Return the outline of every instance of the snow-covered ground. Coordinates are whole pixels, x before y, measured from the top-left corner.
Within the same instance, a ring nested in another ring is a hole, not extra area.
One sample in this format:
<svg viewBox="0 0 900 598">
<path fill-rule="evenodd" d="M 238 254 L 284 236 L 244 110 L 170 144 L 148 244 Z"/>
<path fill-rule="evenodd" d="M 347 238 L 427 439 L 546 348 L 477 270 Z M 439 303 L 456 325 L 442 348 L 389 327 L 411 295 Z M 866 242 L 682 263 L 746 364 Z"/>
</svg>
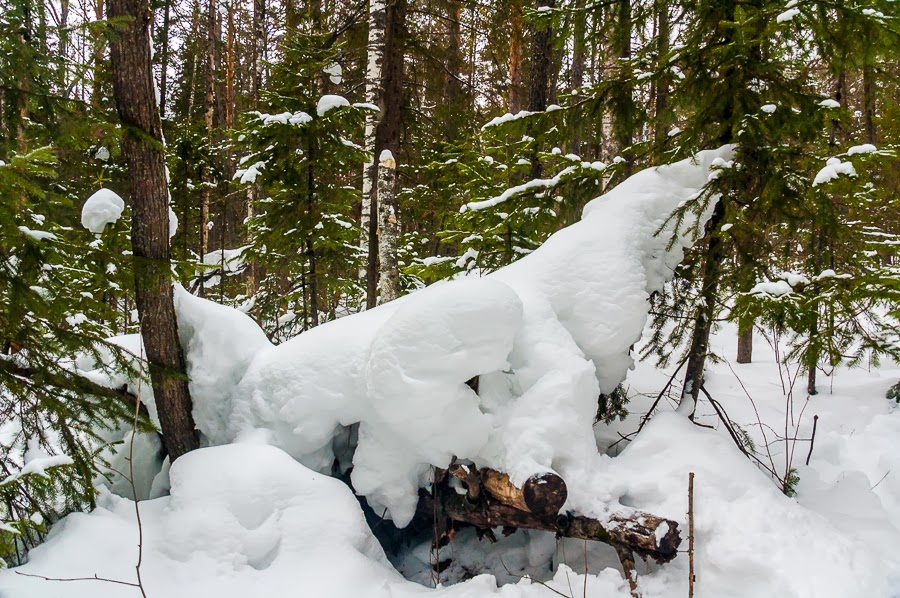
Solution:
<svg viewBox="0 0 900 598">
<path fill-rule="evenodd" d="M 740 454 L 704 400 L 697 421 L 716 427 L 715 431 L 691 424 L 666 403 L 629 446 L 620 442 L 601 462 L 602 473 L 621 502 L 686 523 L 688 471 L 695 472 L 697 597 L 735 597 L 886 598 L 900 595 L 900 572 L 892 549 L 900 542 L 900 453 L 900 411 L 883 394 L 900 376 L 900 366 L 883 363 L 879 369 L 839 369 L 829 378 L 820 375 L 822 393 L 808 400 L 799 381 L 792 418 L 772 349 L 757 334 L 752 365 L 715 363 L 707 376 L 710 393 L 753 438 L 760 456 L 769 463 L 761 431 L 765 428 L 776 470 L 784 470 L 785 413 L 788 437 L 802 438 L 792 447 L 799 480 L 795 498 L 785 497 L 767 475 Z M 480 573 L 494 573 L 435 590 L 424 586 L 432 584 L 429 545 L 414 547 L 394 564 L 415 581 L 407 581 L 392 567 L 366 525 L 356 499 L 343 483 L 303 467 L 278 448 L 249 442 L 198 450 L 177 462 L 171 473 L 172 495 L 140 503 L 143 533 L 142 578 L 148 597 L 330 596 L 395 597 L 419 595 L 463 597 L 501 596 L 509 598 L 555 595 L 543 585 L 518 578 L 529 573 L 567 597 L 582 598 L 587 583 L 587 597 L 630 596 L 610 548 L 573 540 L 557 541 L 550 533 L 521 531 L 492 545 L 464 531 L 441 554 L 455 561 L 442 578 L 445 583 Z M 92 514 L 72 514 L 56 525 L 47 543 L 32 552 L 29 565 L 0 574 L 0 595 L 4 598 L 94 598 L 140 596 L 136 588 L 100 581 L 49 581 L 21 576 L 17 572 L 64 578 L 99 576 L 134 583 L 138 535 L 133 501 L 108 494 Z M 595 428 L 602 446 L 633 430 L 670 375 L 642 361 L 628 377 L 632 414 L 626 421 Z M 646 598 L 680 598 L 687 595 L 687 554 L 664 566 L 638 564 L 640 588 Z M 726 358 L 735 354 L 734 328 L 726 325 L 714 338 L 713 348 Z M 818 417 L 815 441 L 808 468 L 805 464 L 814 415 Z"/>
<path fill-rule="evenodd" d="M 587 207 L 584 218 L 514 265 L 489 276 L 436 285 L 370 311 L 340 319 L 275 347 L 247 315 L 176 290 L 176 303 L 197 421 L 208 447 L 183 456 L 170 469 L 157 459 L 155 435 L 136 441 L 136 487 L 142 525 L 138 527 L 129 484 L 115 484 L 92 514 L 72 514 L 55 525 L 46 543 L 32 551 L 28 565 L 0 573 L 0 598 L 92 598 L 141 596 L 135 584 L 140 540 L 141 580 L 147 597 L 344 596 L 380 598 L 418 596 L 525 598 L 561 594 L 571 598 L 631 596 L 612 549 L 604 545 L 557 539 L 550 533 L 520 531 L 492 545 L 464 529 L 435 556 L 428 540 L 387 557 L 370 530 L 357 500 L 346 484 L 327 476 L 336 460 L 342 472 L 353 462 L 353 486 L 377 510 L 401 525 L 413 518 L 418 488 L 428 485 L 432 467 L 446 467 L 453 455 L 509 472 L 514 481 L 545 470 L 560 473 L 570 489 L 565 509 L 602 519 L 630 507 L 679 521 L 685 539 L 688 473 L 695 472 L 696 597 L 887 598 L 900 595 L 900 569 L 891 556 L 900 535 L 900 453 L 892 448 L 900 430 L 900 416 L 883 394 L 900 376 L 897 364 L 820 375 L 821 394 L 808 399 L 794 368 L 778 368 L 774 349 L 758 334 L 752 365 L 711 364 L 706 388 L 753 444 L 762 465 L 781 475 L 796 469 L 796 497 L 787 497 L 769 475 L 740 452 L 706 400 L 700 403 L 696 426 L 665 400 L 641 433 L 625 442 L 671 375 L 642 362 L 626 377 L 632 416 L 611 426 L 591 426 L 598 392 L 612 390 L 629 369 L 628 350 L 646 323 L 648 295 L 669 277 L 689 238 L 667 251 L 667 236 L 652 236 L 673 208 L 698 192 L 723 154 L 709 152 L 697 164 L 686 162 L 636 175 Z M 645 598 L 686 597 L 689 558 L 683 553 L 667 565 L 638 564 L 638 586 Z M 713 349 L 727 360 L 735 353 L 735 330 L 725 325 L 713 338 Z M 76 366 L 102 384 L 104 373 L 87 359 Z M 449 559 L 450 565 L 436 580 L 430 563 Z M 122 449 L 112 460 L 117 469 L 127 470 Z M 815 415 L 817 436 L 806 467 Z M 478 394 L 465 382 L 478 375 Z M 135 338 L 117 341 L 138 348 Z"/>
</svg>

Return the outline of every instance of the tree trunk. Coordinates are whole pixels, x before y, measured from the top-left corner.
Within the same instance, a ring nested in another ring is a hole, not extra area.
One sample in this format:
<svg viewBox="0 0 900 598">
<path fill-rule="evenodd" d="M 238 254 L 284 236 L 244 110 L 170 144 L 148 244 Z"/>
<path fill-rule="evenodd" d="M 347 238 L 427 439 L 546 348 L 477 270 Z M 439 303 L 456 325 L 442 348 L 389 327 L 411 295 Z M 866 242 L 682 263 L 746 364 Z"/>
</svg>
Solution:
<svg viewBox="0 0 900 598">
<path fill-rule="evenodd" d="M 567 488 L 563 479 L 555 473 L 547 472 L 531 476 L 520 489 L 512 484 L 507 474 L 488 468 L 477 469 L 473 466 L 454 462 L 446 470 L 436 469 L 433 493 L 421 490 L 413 528 L 419 527 L 434 530 L 437 543 L 444 540 L 448 520 L 472 525 L 483 530 L 489 530 L 496 527 L 534 529 L 554 532 L 559 536 L 602 542 L 634 552 L 662 563 L 670 561 L 676 556 L 680 538 L 677 522 L 624 507 L 616 508 L 616 514 L 602 521 L 570 512 L 559 512 L 567 498 Z M 463 483 L 466 493 L 460 493 L 448 483 L 450 475 Z"/>
<path fill-rule="evenodd" d="M 69 38 L 68 21 L 70 9 L 70 0 L 60 0 L 60 8 L 58 34 L 59 43 L 58 56 L 60 62 L 59 71 L 59 81 L 63 88 L 67 86 L 67 78 L 66 68 L 69 63 L 68 57 L 69 43 Z"/>
<path fill-rule="evenodd" d="M 737 345 L 737 354 L 736 359 L 737 363 L 742 364 L 751 363 L 752 359 L 753 326 L 752 325 L 744 331 L 738 334 Z"/>
<path fill-rule="evenodd" d="M 150 30 L 152 15 L 147 0 L 109 0 L 109 19 L 130 18 L 129 22 L 111 41 L 111 62 L 115 103 L 123 129 L 122 147 L 126 159 L 132 207 L 132 245 L 135 262 L 135 295 L 140 321 L 141 335 L 146 352 L 165 447 L 172 461 L 198 446 L 198 436 L 195 428 L 182 348 L 179 342 L 172 290 L 169 235 L 168 198 L 161 122 L 156 102 L 151 63 Z"/>
<path fill-rule="evenodd" d="M 379 265 L 380 271 L 379 282 L 380 299 L 383 304 L 400 297 L 400 284 L 398 259 L 399 229 L 397 208 L 394 191 L 395 183 L 396 163 L 390 150 L 385 149 L 381 154 L 378 172 L 377 192 L 379 209 Z"/>
<path fill-rule="evenodd" d="M 310 327 L 316 327 L 319 322 L 318 291 L 317 265 L 316 254 L 313 239 L 314 232 L 310 231 L 306 241 L 307 258 L 309 266 L 309 301 Z M 318 152 L 313 138 L 308 136 L 307 155 L 307 209 L 311 221 L 319 221 L 316 208 L 314 165 Z M 306 321 L 304 321 L 304 329 L 306 329 Z"/>
<path fill-rule="evenodd" d="M 160 77 L 160 87 L 159 91 L 160 103 L 160 114 L 162 118 L 165 118 L 167 103 L 168 77 L 169 51 L 170 11 L 171 0 L 164 0 L 163 11 L 163 20 L 161 40 Z"/>
<path fill-rule="evenodd" d="M 635 126 L 633 112 L 634 92 L 630 73 L 626 73 L 620 90 L 621 98 L 616 104 L 613 127 L 618 152 L 625 160 L 624 176 L 628 177 L 633 173 L 635 159 L 634 154 L 630 149 L 634 141 Z M 632 11 L 631 0 L 618 0 L 618 11 L 616 27 L 616 35 L 621 68 L 625 68 L 625 63 L 632 58 Z"/>
<path fill-rule="evenodd" d="M 522 56 L 523 34 L 523 0 L 511 0 L 510 5 L 509 25 L 510 29 L 509 58 L 509 81 L 508 112 L 515 114 L 522 110 Z"/>
<path fill-rule="evenodd" d="M 93 109 L 102 109 L 102 82 L 101 72 L 104 62 L 104 48 L 105 40 L 103 35 L 97 35 L 93 41 L 92 64 L 92 71 L 93 71 L 90 102 Z M 95 19 L 101 22 L 104 18 L 104 0 L 95 0 L 94 5 Z"/>
<path fill-rule="evenodd" d="M 654 106 L 654 142 L 657 155 L 657 159 L 661 161 L 661 157 L 667 146 L 669 127 L 671 120 L 668 116 L 669 92 L 670 83 L 668 71 L 667 57 L 670 47 L 669 3 L 665 0 L 656 0 L 657 22 L 657 68 L 661 74 L 655 83 Z"/>
<path fill-rule="evenodd" d="M 360 278 L 366 280 L 367 295 L 366 306 L 369 310 L 376 305 L 377 299 L 376 277 L 377 225 L 377 204 L 376 191 L 374 186 L 376 175 L 376 129 L 384 114 L 384 83 L 382 74 L 384 66 L 385 52 L 385 33 L 387 22 L 386 0 L 369 0 L 367 66 L 365 80 L 365 101 L 378 107 L 378 112 L 367 112 L 365 125 L 364 148 L 368 157 L 363 166 L 362 181 L 361 230 L 360 245 L 367 257 L 365 267 L 360 269 Z"/>
<path fill-rule="evenodd" d="M 201 168 L 201 208 L 199 234 L 199 253 L 201 262 L 209 251 L 209 215 L 212 186 L 213 132 L 215 105 L 215 88 L 216 70 L 215 65 L 216 43 L 216 25 L 217 5 L 216 0 L 209 0 L 208 7 L 206 34 L 205 87 L 204 119 L 206 130 L 206 158 Z M 199 287 L 199 295 L 204 296 L 204 286 L 202 283 Z"/>
<path fill-rule="evenodd" d="M 701 283 L 700 298 L 695 317 L 684 382 L 682 398 L 678 410 L 693 419 L 697 401 L 704 381 L 705 360 L 708 354 L 710 336 L 714 322 L 722 257 L 720 253 L 721 241 L 718 232 L 725 215 L 724 197 L 717 202 L 712 216 L 707 225 L 706 234 L 707 242 Z"/>
<path fill-rule="evenodd" d="M 539 112 L 546 110 L 550 77 L 551 63 L 553 54 L 552 41 L 552 26 L 548 18 L 543 18 L 539 23 L 535 24 L 532 36 L 531 59 L 531 70 L 529 84 L 529 94 L 528 111 Z M 536 149 L 531 158 L 531 179 L 540 179 L 542 172 L 542 167 Z M 554 8 L 556 0 L 539 0 L 539 7 Z"/>
<path fill-rule="evenodd" d="M 250 110 L 259 110 L 263 75 L 265 44 L 266 0 L 253 0 L 253 4 L 250 71 Z M 248 264 L 247 287 L 247 294 L 252 297 L 258 289 L 262 276 L 262 270 L 260 266 L 252 261 Z M 244 212 L 248 221 L 254 216 L 254 206 L 259 193 L 259 188 L 255 182 L 248 185 Z M 248 238 L 248 242 L 252 240 Z"/>
<path fill-rule="evenodd" d="M 443 136 L 445 141 L 454 141 L 459 137 L 462 129 L 462 120 L 465 116 L 465 112 L 460 104 L 463 93 L 460 72 L 462 63 L 461 54 L 461 28 L 462 4 L 461 0 L 448 0 L 448 16 L 446 22 L 447 45 L 446 82 L 444 93 L 445 100 L 443 126 Z"/>
<path fill-rule="evenodd" d="M 876 108 L 875 89 L 876 84 L 875 79 L 874 67 L 870 64 L 865 64 L 863 68 L 863 85 L 864 123 L 866 135 L 866 142 L 872 144 L 877 144 L 877 139 L 875 121 Z"/>
<path fill-rule="evenodd" d="M 586 62 L 587 39 L 586 30 L 586 13 L 584 0 L 577 0 L 576 11 L 573 15 L 574 22 L 573 31 L 573 53 L 570 85 L 573 93 L 577 99 L 582 96 L 581 89 L 583 85 Z M 576 124 L 573 131 L 571 151 L 576 155 L 581 155 L 581 133 L 580 124 Z"/>
</svg>

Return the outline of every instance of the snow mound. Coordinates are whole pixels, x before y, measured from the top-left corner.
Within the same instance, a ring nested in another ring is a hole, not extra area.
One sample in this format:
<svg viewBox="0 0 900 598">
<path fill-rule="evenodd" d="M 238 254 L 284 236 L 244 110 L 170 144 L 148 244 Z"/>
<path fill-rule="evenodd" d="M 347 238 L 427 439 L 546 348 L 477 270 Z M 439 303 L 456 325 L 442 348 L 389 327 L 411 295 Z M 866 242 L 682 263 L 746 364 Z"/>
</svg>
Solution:
<svg viewBox="0 0 900 598">
<path fill-rule="evenodd" d="M 82 207 L 81 222 L 83 227 L 96 234 L 102 233 L 106 225 L 114 223 L 121 217 L 125 206 L 123 199 L 113 191 L 105 188 L 101 188 L 89 197 Z"/>
<path fill-rule="evenodd" d="M 696 427 L 684 417 L 670 412 L 657 414 L 619 457 L 608 460 L 607 485 L 614 487 L 627 480 L 627 498 L 650 512 L 683 521 L 686 509 L 688 472 L 695 472 L 695 564 L 704 596 L 789 596 L 798 598 L 890 596 L 885 577 L 885 562 L 872 547 L 834 527 L 826 518 L 797 504 L 796 500 L 786 496 L 750 461 L 735 449 L 726 435 Z M 644 579 L 644 596 L 687 595 L 687 563 L 680 559 Z"/>
<path fill-rule="evenodd" d="M 600 516 L 608 510 L 587 473 L 597 457 L 592 425 L 599 393 L 613 391 L 633 364 L 629 349 L 639 339 L 647 319 L 649 295 L 670 278 L 691 238 L 679 237 L 672 250 L 666 249 L 673 232 L 670 227 L 657 234 L 674 208 L 701 191 L 715 165 L 728 160 L 731 149 L 701 152 L 695 159 L 641 172 L 586 206 L 582 221 L 551 236 L 543 246 L 510 266 L 480 279 L 475 277 L 438 284 L 388 304 L 323 325 L 275 347 L 246 315 L 175 289 L 180 336 L 186 351 L 196 425 L 212 445 L 259 438 L 280 448 L 307 467 L 326 474 L 353 466 L 352 485 L 377 510 L 404 527 L 414 515 L 418 488 L 428 485 L 434 467 L 446 467 L 454 456 L 506 471 L 516 484 L 539 472 L 555 471 L 569 482 L 569 508 Z M 466 384 L 478 376 L 478 392 Z"/>
<path fill-rule="evenodd" d="M 201 432 L 209 438 L 220 441 L 226 437 L 227 422 L 232 411 L 232 397 L 235 389 L 249 367 L 252 360 L 266 353 L 272 346 L 265 334 L 249 316 L 237 310 L 196 297 L 177 284 L 174 289 L 175 304 L 178 315 L 178 330 L 181 343 L 187 355 L 187 371 L 194 410 L 194 417 Z"/>
<path fill-rule="evenodd" d="M 353 596 L 361 598 L 409 598 L 427 596 L 446 598 L 537 598 L 547 595 L 547 588 L 527 581 L 500 589 L 492 576 L 482 575 L 450 588 L 430 589 L 404 579 L 389 564 L 380 545 L 370 531 L 357 500 L 342 482 L 308 470 L 275 447 L 243 443 L 197 450 L 177 460 L 171 469 L 172 495 L 140 503 L 143 535 L 142 581 L 147 595 L 186 598 L 201 596 L 232 598 L 253 595 L 280 598 L 303 596 Z M 138 535 L 133 501 L 106 494 L 93 514 L 75 513 L 64 519 L 45 543 L 31 552 L 29 563 L 16 571 L 59 578 L 103 578 L 134 583 Z M 138 588 L 99 581 L 61 583 L 9 573 L 0 571 L 0 595 L 21 598 L 127 598 L 140 595 Z M 587 588 L 591 595 L 628 598 L 627 584 L 616 569 L 607 569 L 586 579 L 563 565 L 548 586 L 561 592 L 571 584 Z"/>
</svg>

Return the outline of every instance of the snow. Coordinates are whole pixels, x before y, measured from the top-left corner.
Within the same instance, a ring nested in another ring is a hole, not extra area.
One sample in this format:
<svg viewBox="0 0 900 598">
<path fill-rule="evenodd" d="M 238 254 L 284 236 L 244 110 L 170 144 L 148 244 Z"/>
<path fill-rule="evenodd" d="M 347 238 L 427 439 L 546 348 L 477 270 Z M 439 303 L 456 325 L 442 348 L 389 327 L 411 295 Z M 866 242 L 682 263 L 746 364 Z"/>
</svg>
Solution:
<svg viewBox="0 0 900 598">
<path fill-rule="evenodd" d="M 785 391 L 773 350 L 757 335 L 753 364 L 710 363 L 705 386 L 777 468 L 796 467 L 801 480 L 794 499 L 784 495 L 765 472 L 738 451 L 706 402 L 699 404 L 697 421 L 716 429 L 695 426 L 664 401 L 659 412 L 629 444 L 611 445 L 633 429 L 672 372 L 631 360 L 647 321 L 650 294 L 660 289 L 694 239 L 680 236 L 669 250 L 670 227 L 655 235 L 673 209 L 698 194 L 715 166 L 729 164 L 728 148 L 634 175 L 585 207 L 581 221 L 554 234 L 538 249 L 498 272 L 436 284 L 390 303 L 325 324 L 275 347 L 244 313 L 193 296 L 176 286 L 175 298 L 197 423 L 207 447 L 182 457 L 167 470 L 165 463 L 140 463 L 140 496 L 162 496 L 141 503 L 144 548 L 142 574 L 149 596 L 344 596 L 535 597 L 548 595 L 548 588 L 515 577 L 528 574 L 564 594 L 626 598 L 631 594 L 607 546 L 555 539 L 552 534 L 520 531 L 492 546 L 463 531 L 448 551 L 454 563 L 441 579 L 459 584 L 432 590 L 400 576 L 430 583 L 430 539 L 388 559 L 372 535 L 349 487 L 323 474 L 350 468 L 353 485 L 375 510 L 403 526 L 412 516 L 418 488 L 429 485 L 433 466 L 445 467 L 453 456 L 507 472 L 516 483 L 537 472 L 555 471 L 568 481 L 567 509 L 602 519 L 631 507 L 678 521 L 684 538 L 687 474 L 694 471 L 698 596 L 836 598 L 897 596 L 900 568 L 891 557 L 900 535 L 900 478 L 885 473 L 900 468 L 895 440 L 900 432 L 900 411 L 882 395 L 900 374 L 896 363 L 872 372 L 838 369 L 813 400 Z M 47 576 L 133 579 L 137 537 L 133 501 L 106 493 L 93 513 L 65 517 L 20 571 Z M 97 582 L 59 584 L 0 571 L 0 594 L 24 598 L 134 596 L 136 589 Z M 666 566 L 639 565 L 638 584 L 644 598 L 676 598 L 687 593 L 687 557 L 682 554 Z M 593 426 L 598 393 L 612 391 L 625 378 L 632 416 L 611 426 Z M 727 324 L 711 345 L 718 355 L 731 356 L 736 331 Z M 759 290 L 787 292 L 807 279 L 790 271 Z M 74 365 L 94 380 L 104 375 L 102 365 L 83 358 Z M 804 463 L 813 412 L 820 417 L 810 466 Z M 139 339 L 123 336 L 118 341 L 139 355 Z M 788 449 L 792 438 L 802 439 L 792 461 Z M 465 382 L 479 375 L 477 395 Z M 780 441 L 770 435 L 774 425 L 783 430 Z M 114 371 L 106 384 L 121 384 Z M 152 441 L 140 453 L 153 453 Z"/>
<path fill-rule="evenodd" d="M 829 158 L 826 163 L 826 166 L 821 169 L 816 175 L 813 181 L 813 186 L 821 185 L 836 179 L 842 174 L 853 177 L 857 175 L 852 163 L 848 162 L 843 162 L 837 158 Z"/>
<path fill-rule="evenodd" d="M 877 152 L 877 149 L 875 145 L 866 143 L 868 144 L 864 144 L 853 146 L 847 150 L 847 154 L 850 155 L 873 153 Z"/>
<path fill-rule="evenodd" d="M 30 238 L 37 241 L 52 240 L 57 240 L 58 238 L 55 234 L 50 232 L 31 229 L 25 226 L 19 226 L 18 228 L 20 232 L 21 232 Z"/>
<path fill-rule="evenodd" d="M 515 481 L 589 457 L 593 450 L 591 423 L 598 393 L 612 391 L 633 363 L 628 349 L 640 337 L 647 315 L 647 297 L 670 277 L 690 239 L 683 238 L 667 252 L 668 233 L 653 236 L 673 208 L 703 187 L 713 160 L 729 156 L 723 151 L 701 153 L 697 159 L 640 173 L 586 206 L 583 221 L 552 236 L 545 245 L 508 267 L 482 279 L 464 279 L 436 285 L 380 307 L 315 328 L 281 345 L 271 346 L 260 329 L 243 314 L 176 290 L 176 301 L 198 427 L 210 444 L 222 444 L 245 438 L 264 438 L 313 470 L 330 472 L 336 457 L 342 459 L 349 427 L 359 425 L 352 477 L 355 489 L 402 526 L 411 518 L 418 488 L 427 484 L 432 466 L 446 466 L 454 454 L 507 471 Z M 570 489 L 571 507 L 585 511 L 605 508 L 595 502 L 589 476 L 566 470 L 570 478 L 586 480 Z M 478 374 L 481 378 L 479 396 L 464 383 Z M 550 405 L 556 417 L 538 418 Z M 448 418 L 460 423 L 448 428 Z"/>
<path fill-rule="evenodd" d="M 563 177 L 575 171 L 575 167 L 570 166 L 565 168 L 556 175 L 548 179 L 534 179 L 507 189 L 499 195 L 487 200 L 467 203 L 461 207 L 460 212 L 472 211 L 476 211 L 496 206 L 506 201 L 511 198 L 524 193 L 528 191 L 541 189 L 552 188 L 559 184 Z"/>
<path fill-rule="evenodd" d="M 840 108 L 840 103 L 835 100 L 828 98 L 830 99 L 825 99 L 819 102 L 819 106 L 831 109 L 836 108 Z"/>
<path fill-rule="evenodd" d="M 43 477 L 49 477 L 46 470 L 51 468 L 74 464 L 74 460 L 70 457 L 66 455 L 50 455 L 38 445 L 37 441 L 33 439 L 28 441 L 28 446 L 25 454 L 23 467 L 18 471 L 8 475 L 0 481 L 0 487 L 11 483 L 27 475 L 35 475 Z"/>
<path fill-rule="evenodd" d="M 266 161 L 258 161 L 245 168 L 236 170 L 232 180 L 239 180 L 241 184 L 255 183 L 256 180 L 260 173 L 260 170 L 266 165 Z"/>
<path fill-rule="evenodd" d="M 790 22 L 796 15 L 800 14 L 800 10 L 796 8 L 791 8 L 777 15 L 776 20 L 777 23 Z"/>
<path fill-rule="evenodd" d="M 317 104 L 317 115 L 320 117 L 324 116 L 327 112 L 333 109 L 346 106 L 351 106 L 348 100 L 342 96 L 327 94 L 320 98 Z"/>
<path fill-rule="evenodd" d="M 96 234 L 102 233 L 106 225 L 115 223 L 122 215 L 125 205 L 123 199 L 113 191 L 105 188 L 101 188 L 90 196 L 82 207 L 81 222 L 83 227 Z"/>
<path fill-rule="evenodd" d="M 338 63 L 335 62 L 325 67 L 323 70 L 329 76 L 330 82 L 336 85 L 341 84 L 343 77 L 343 73 L 342 66 Z"/>
<path fill-rule="evenodd" d="M 178 225 L 178 219 L 176 214 L 170 204 L 168 207 L 169 234 L 170 240 L 177 233 Z"/>
<path fill-rule="evenodd" d="M 793 290 L 792 286 L 785 280 L 780 280 L 772 282 L 764 282 L 756 284 L 749 292 L 749 294 L 766 294 L 776 296 L 782 296 L 791 293 Z"/>
<path fill-rule="evenodd" d="M 765 104 L 761 106 L 761 110 L 765 113 L 767 114 L 771 114 L 775 112 L 777 108 L 778 107 L 774 104 Z"/>
<path fill-rule="evenodd" d="M 819 415 L 815 446 L 808 466 L 804 465 L 809 443 L 798 443 L 794 463 L 800 478 L 795 499 L 784 496 L 764 473 L 738 452 L 725 431 L 696 427 L 665 405 L 626 449 L 597 457 L 595 467 L 605 485 L 603 495 L 678 521 L 686 539 L 687 472 L 694 472 L 696 596 L 832 598 L 892 598 L 900 589 L 900 572 L 892 554 L 900 535 L 900 479 L 889 473 L 900 468 L 895 439 L 900 432 L 900 409 L 882 397 L 900 373 L 895 363 L 882 370 L 840 370 L 809 403 L 795 394 L 795 422 L 788 435 L 809 439 L 813 414 Z M 544 586 L 515 577 L 528 574 L 566 596 L 580 597 L 586 581 L 589 596 L 628 598 L 630 593 L 608 546 L 574 540 L 556 540 L 551 533 L 520 531 L 491 545 L 463 529 L 440 557 L 454 559 L 442 580 L 458 584 L 434 589 L 401 578 L 375 541 L 350 490 L 340 482 L 305 468 L 280 450 L 249 436 L 244 443 L 201 449 L 179 459 L 171 469 L 171 495 L 140 503 L 143 533 L 142 577 L 148 596 L 237 598 L 251 592 L 273 598 L 313 595 L 372 597 L 537 598 L 554 594 Z M 27 566 L 0 574 L 0 595 L 21 598 L 127 598 L 140 595 L 135 588 L 99 582 L 52 582 L 16 575 L 15 571 L 54 577 L 103 577 L 132 582 L 138 555 L 133 502 L 106 493 L 93 513 L 70 515 L 56 525 L 46 543 L 32 551 Z M 757 333 L 752 365 L 712 364 L 707 373 L 707 389 L 754 440 L 767 461 L 756 410 L 766 423 L 784 422 L 790 412 L 771 349 Z M 626 422 L 596 431 L 601 450 L 633 428 L 674 369 L 660 370 L 642 362 L 628 377 L 633 413 Z M 665 566 L 638 564 L 638 582 L 643 598 L 678 598 L 687 595 L 687 554 L 682 554 Z M 409 549 L 394 566 L 411 578 L 431 586 L 429 539 Z M 737 331 L 728 325 L 712 338 L 713 351 L 727 357 L 733 355 Z M 696 419 L 706 425 L 717 425 L 710 406 L 702 402 Z M 785 461 L 784 441 L 772 447 L 777 465 Z"/>
<path fill-rule="evenodd" d="M 519 120 L 540 113 L 523 110 L 515 114 L 507 113 L 501 116 L 492 119 L 481 127 L 482 131 L 489 128 L 517 120 Z"/>
</svg>

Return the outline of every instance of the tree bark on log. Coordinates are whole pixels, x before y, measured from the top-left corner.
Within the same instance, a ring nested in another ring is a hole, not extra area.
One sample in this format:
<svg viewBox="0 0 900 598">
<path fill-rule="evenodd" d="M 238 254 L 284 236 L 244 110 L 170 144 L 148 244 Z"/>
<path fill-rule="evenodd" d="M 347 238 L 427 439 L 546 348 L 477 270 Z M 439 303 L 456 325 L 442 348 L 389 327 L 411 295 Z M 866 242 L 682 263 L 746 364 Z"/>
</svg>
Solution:
<svg viewBox="0 0 900 598">
<path fill-rule="evenodd" d="M 422 492 L 417 516 L 428 522 L 430 526 L 442 533 L 447 527 L 446 520 L 470 525 L 483 530 L 498 527 L 532 529 L 550 531 L 560 536 L 607 543 L 621 552 L 631 551 L 660 563 L 670 562 L 675 557 L 681 540 L 677 522 L 665 518 L 624 507 L 604 521 L 570 512 L 558 512 L 566 499 L 566 484 L 559 475 L 550 472 L 532 476 L 520 489 L 511 483 L 507 474 L 487 468 L 477 471 L 474 466 L 453 463 L 446 471 L 440 470 L 436 473 L 435 482 L 438 504 L 432 495 Z M 467 488 L 463 494 L 446 483 L 447 474 L 461 481 Z M 437 518 L 443 520 L 437 525 L 433 524 Z"/>
<path fill-rule="evenodd" d="M 523 511 L 538 515 L 559 513 L 567 498 L 567 486 L 560 476 L 551 472 L 533 475 L 519 488 L 512 484 L 507 474 L 489 469 L 483 469 L 481 473 L 481 479 L 485 488 L 492 497 L 507 505 Z"/>
</svg>

